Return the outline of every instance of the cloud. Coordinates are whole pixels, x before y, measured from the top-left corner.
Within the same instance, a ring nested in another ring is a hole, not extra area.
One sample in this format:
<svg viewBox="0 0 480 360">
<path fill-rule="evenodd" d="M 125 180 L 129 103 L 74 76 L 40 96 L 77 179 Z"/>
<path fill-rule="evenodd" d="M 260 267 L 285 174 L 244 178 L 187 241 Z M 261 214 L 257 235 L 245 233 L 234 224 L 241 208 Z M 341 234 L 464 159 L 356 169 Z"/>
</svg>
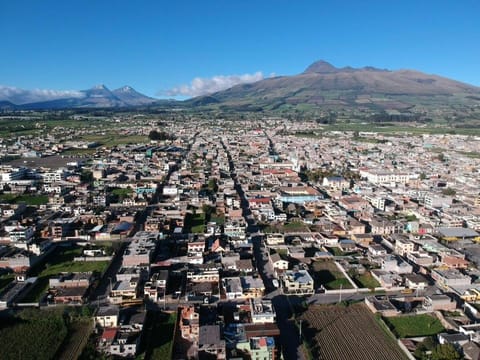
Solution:
<svg viewBox="0 0 480 360">
<path fill-rule="evenodd" d="M 29 90 L 13 87 L 0 85 L 0 100 L 6 100 L 18 105 L 22 104 L 45 101 L 64 98 L 80 98 L 85 96 L 84 92 L 73 90 L 60 90 L 38 89 Z"/>
<path fill-rule="evenodd" d="M 181 85 L 166 91 L 165 94 L 169 96 L 185 96 L 194 97 L 208 94 L 227 89 L 236 85 L 241 84 L 252 83 L 264 79 L 262 72 L 257 72 L 252 74 L 234 75 L 220 75 L 209 78 L 202 78 L 198 77 L 193 79 L 189 85 Z"/>
</svg>

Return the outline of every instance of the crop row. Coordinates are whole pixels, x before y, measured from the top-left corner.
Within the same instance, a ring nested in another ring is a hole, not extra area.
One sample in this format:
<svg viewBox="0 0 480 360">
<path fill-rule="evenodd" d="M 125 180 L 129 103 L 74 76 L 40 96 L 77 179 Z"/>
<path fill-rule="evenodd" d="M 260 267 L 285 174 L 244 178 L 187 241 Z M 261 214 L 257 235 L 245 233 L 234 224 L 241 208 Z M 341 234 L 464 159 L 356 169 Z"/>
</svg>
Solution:
<svg viewBox="0 0 480 360">
<path fill-rule="evenodd" d="M 405 356 L 394 340 L 388 337 L 379 326 L 376 322 L 373 316 L 363 304 L 358 304 L 348 307 L 326 306 L 313 306 L 301 316 L 306 322 L 308 327 L 305 332 L 306 336 L 312 336 L 311 341 L 318 358 L 328 360 L 337 360 L 353 358 L 360 360 L 379 360 L 383 359 L 387 360 L 404 360 Z"/>
</svg>

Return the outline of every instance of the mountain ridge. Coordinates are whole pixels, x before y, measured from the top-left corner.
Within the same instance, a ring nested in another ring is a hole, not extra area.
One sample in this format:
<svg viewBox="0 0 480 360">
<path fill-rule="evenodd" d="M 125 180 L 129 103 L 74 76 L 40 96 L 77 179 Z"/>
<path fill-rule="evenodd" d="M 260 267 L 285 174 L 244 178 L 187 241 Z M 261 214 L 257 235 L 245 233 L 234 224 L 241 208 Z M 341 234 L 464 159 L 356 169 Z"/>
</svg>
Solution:
<svg viewBox="0 0 480 360">
<path fill-rule="evenodd" d="M 147 96 L 136 91 L 133 87 L 126 85 L 120 88 L 111 91 L 105 84 L 98 84 L 88 89 L 79 91 L 73 96 L 64 96 L 48 100 L 31 102 L 23 102 L 20 95 L 15 95 L 16 101 L 12 101 L 8 98 L 0 100 L 0 109 L 8 110 L 15 109 L 33 109 L 52 109 L 75 108 L 104 108 L 131 107 L 142 106 L 152 104 L 159 100 Z M 28 99 L 28 96 L 31 96 L 29 92 L 25 91 L 24 99 Z"/>
<path fill-rule="evenodd" d="M 480 94 L 480 87 L 475 86 L 440 76 L 407 69 L 395 70 L 380 69 L 369 66 L 358 68 L 348 67 L 338 68 L 322 59 L 311 64 L 301 73 L 296 75 L 267 78 L 254 83 L 237 85 L 231 88 L 188 100 L 191 104 L 201 104 L 206 102 L 225 109 L 249 109 L 278 110 L 291 108 L 332 110 L 347 109 L 365 109 L 375 111 L 400 110 L 415 108 L 415 111 L 423 111 L 422 107 L 438 102 L 441 106 L 458 101 L 465 104 L 480 105 L 476 99 Z"/>
</svg>

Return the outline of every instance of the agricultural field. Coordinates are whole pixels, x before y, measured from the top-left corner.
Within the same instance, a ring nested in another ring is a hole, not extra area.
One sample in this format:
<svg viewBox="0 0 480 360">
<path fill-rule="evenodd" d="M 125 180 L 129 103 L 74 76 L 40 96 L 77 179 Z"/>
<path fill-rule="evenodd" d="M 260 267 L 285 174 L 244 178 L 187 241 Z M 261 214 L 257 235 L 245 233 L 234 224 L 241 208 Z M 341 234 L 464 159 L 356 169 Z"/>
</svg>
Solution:
<svg viewBox="0 0 480 360">
<path fill-rule="evenodd" d="M 299 318 L 304 321 L 302 329 L 314 359 L 335 360 L 351 359 L 362 360 L 402 360 L 407 358 L 393 338 L 388 336 L 380 327 L 372 314 L 364 304 L 357 303 L 346 307 L 332 305 L 326 306 L 316 305 L 312 306 Z"/>
<path fill-rule="evenodd" d="M 68 327 L 62 315 L 62 310 L 56 309 L 52 310 L 25 310 L 14 316 L 1 319 L 2 326 L 0 330 L 0 338 L 1 358 L 5 360 L 10 359 L 30 359 L 34 360 L 51 359 L 55 358 L 57 353 L 66 337 L 68 332 Z"/>
<path fill-rule="evenodd" d="M 434 335 L 442 332 L 445 330 L 440 321 L 436 317 L 426 314 L 422 314 L 420 315 L 389 317 L 384 318 L 385 322 L 396 336 L 400 338 L 424 336 Z"/>
<path fill-rule="evenodd" d="M 327 261 L 317 261 L 313 263 L 313 277 L 315 282 L 315 286 L 318 287 L 322 285 L 327 289 L 351 289 L 354 287 L 352 285 L 344 275 L 338 268 L 333 261 Z"/>
</svg>

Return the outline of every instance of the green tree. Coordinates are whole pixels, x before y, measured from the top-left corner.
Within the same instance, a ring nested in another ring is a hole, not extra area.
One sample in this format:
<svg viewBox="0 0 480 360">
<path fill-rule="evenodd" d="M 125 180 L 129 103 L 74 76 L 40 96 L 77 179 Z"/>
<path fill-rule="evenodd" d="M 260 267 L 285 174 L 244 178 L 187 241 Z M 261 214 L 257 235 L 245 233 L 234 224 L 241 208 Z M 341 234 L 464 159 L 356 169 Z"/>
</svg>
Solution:
<svg viewBox="0 0 480 360">
<path fill-rule="evenodd" d="M 461 359 L 461 355 L 460 354 L 452 344 L 440 344 L 442 345 L 437 345 L 433 350 L 431 355 L 431 359 L 434 360 L 454 360 Z"/>
</svg>

